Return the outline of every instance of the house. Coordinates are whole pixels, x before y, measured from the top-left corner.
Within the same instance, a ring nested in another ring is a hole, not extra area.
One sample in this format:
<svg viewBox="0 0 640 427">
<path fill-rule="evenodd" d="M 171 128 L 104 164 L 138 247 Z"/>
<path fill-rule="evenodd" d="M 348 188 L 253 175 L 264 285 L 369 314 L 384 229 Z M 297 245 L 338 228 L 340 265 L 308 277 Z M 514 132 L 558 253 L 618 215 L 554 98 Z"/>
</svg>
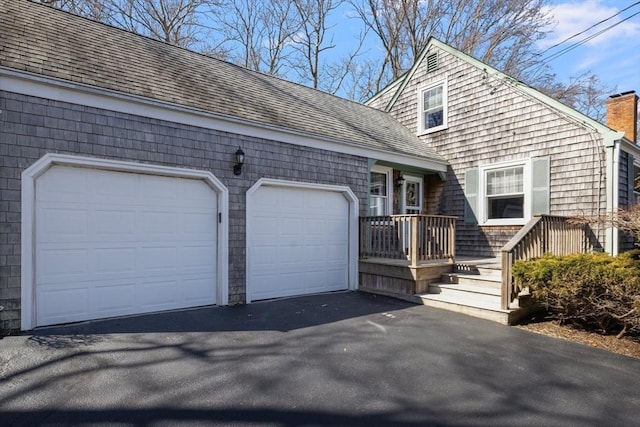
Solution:
<svg viewBox="0 0 640 427">
<path fill-rule="evenodd" d="M 145 312 L 217 304 L 224 305 L 306 293 L 357 288 L 358 216 L 366 214 L 369 167 L 379 161 L 407 166 L 426 174 L 444 174 L 447 162 L 432 149 L 423 149 L 418 137 L 382 111 L 95 22 L 27 0 L 0 0 L 0 153 L 3 162 L 0 183 L 2 226 L 0 245 L 0 328 L 11 330 Z"/>
<path fill-rule="evenodd" d="M 634 127 L 622 132 L 596 122 L 433 38 L 412 69 L 364 105 L 359 104 L 25 0 L 0 0 L 0 152 L 3 164 L 0 174 L 0 329 L 7 331 L 124 315 L 216 304 L 223 305 L 328 291 L 361 289 L 416 300 L 415 294 L 447 288 L 438 284 L 441 277 L 455 282 L 453 258 L 508 256 L 509 262 L 532 252 L 521 244 L 541 228 L 540 213 L 582 250 L 589 244 L 616 253 L 620 240 L 615 229 L 597 229 L 589 236 L 578 234 L 557 218 L 578 213 L 598 213 L 624 206 L 637 195 L 631 185 L 640 165 L 640 150 L 632 143 Z M 613 127 L 627 126 L 629 106 L 638 102 L 634 93 L 611 99 Z M 516 296 L 506 266 L 498 293 L 504 312 Z M 555 237 L 540 234 L 547 244 Z M 468 261 L 461 268 L 477 268 Z"/>
<path fill-rule="evenodd" d="M 510 269 L 515 260 L 540 256 L 546 252 L 558 254 L 595 250 L 616 254 L 633 246 L 633 236 L 624 235 L 616 229 L 597 226 L 584 230 L 566 220 L 572 216 L 597 216 L 632 206 L 640 199 L 640 148 L 637 144 L 637 96 L 633 91 L 613 96 L 607 102 L 608 126 L 599 123 L 487 65 L 435 39 L 431 39 L 411 69 L 367 102 L 397 119 L 421 140 L 424 146 L 436 150 L 449 164 L 445 179 L 425 181 L 423 213 L 458 217 L 454 250 L 458 260 L 464 257 L 498 257 L 486 263 L 459 264 L 459 274 L 443 275 L 441 281 L 434 283 L 433 276 L 420 277 L 422 266 L 410 267 L 416 293 L 426 292 L 422 297 L 424 303 L 445 308 L 460 306 L 463 312 L 494 310 L 493 319 L 509 323 L 516 321 L 518 314 L 511 310 L 521 290 L 513 283 Z M 407 282 L 401 283 L 404 272 L 390 267 L 376 269 L 367 261 L 361 263 L 361 287 L 371 287 L 394 293 L 407 294 Z M 393 213 L 405 213 L 402 207 L 387 208 Z M 380 275 L 389 275 L 388 281 L 381 280 Z M 488 299 L 500 299 L 499 306 Z"/>
<path fill-rule="evenodd" d="M 640 189 L 627 183 L 638 177 L 640 150 L 636 143 L 637 96 L 632 92 L 612 97 L 608 102 L 609 128 L 475 59 L 432 38 L 411 69 L 370 100 L 367 104 L 389 113 L 419 137 L 424 146 L 434 149 L 449 162 L 446 179 L 427 186 L 425 198 L 436 202 L 426 208 L 428 213 L 458 216 L 456 254 L 495 256 L 521 227 L 538 213 L 563 216 L 596 215 L 626 207 L 637 200 Z M 594 245 L 614 254 L 620 250 L 617 229 L 599 229 Z"/>
<path fill-rule="evenodd" d="M 539 256 L 546 252 L 558 254 L 595 250 L 616 254 L 633 246 L 633 236 L 624 235 L 616 229 L 597 226 L 585 230 L 567 221 L 570 216 L 598 216 L 632 206 L 640 199 L 640 148 L 637 144 L 637 96 L 633 91 L 613 96 L 607 102 L 607 125 L 603 125 L 485 64 L 435 39 L 431 39 L 411 69 L 366 103 L 393 116 L 418 137 L 423 144 L 444 157 L 449 165 L 444 179 L 425 181 L 423 213 L 458 217 L 455 232 L 455 252 L 458 263 L 457 274 L 444 275 L 435 283 L 433 275 L 420 276 L 425 266 L 414 263 L 410 267 L 413 291 L 421 295 L 424 304 L 457 310 L 508 323 L 516 321 L 526 310 L 512 310 L 521 291 L 512 281 L 511 268 L 514 261 Z M 375 267 L 365 259 L 361 264 L 361 288 L 370 287 L 393 293 L 408 294 L 406 272 L 394 267 Z M 463 257 L 488 257 L 486 262 L 460 263 Z M 405 213 L 404 206 L 388 208 L 391 213 Z M 485 317 L 487 310 L 494 313 Z"/>
</svg>

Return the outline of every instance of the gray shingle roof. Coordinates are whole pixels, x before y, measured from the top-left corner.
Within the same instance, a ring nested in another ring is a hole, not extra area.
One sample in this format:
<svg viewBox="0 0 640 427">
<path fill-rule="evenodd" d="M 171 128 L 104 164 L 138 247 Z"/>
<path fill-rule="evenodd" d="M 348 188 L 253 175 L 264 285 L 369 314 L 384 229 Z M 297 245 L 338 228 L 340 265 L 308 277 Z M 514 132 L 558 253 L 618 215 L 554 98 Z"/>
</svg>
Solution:
<svg viewBox="0 0 640 427">
<path fill-rule="evenodd" d="M 384 112 L 294 83 L 252 71 L 212 58 L 25 0 L 0 0 L 0 66 L 149 98 L 259 123 L 391 152 L 445 163 L 442 158 L 397 121 Z"/>
</svg>

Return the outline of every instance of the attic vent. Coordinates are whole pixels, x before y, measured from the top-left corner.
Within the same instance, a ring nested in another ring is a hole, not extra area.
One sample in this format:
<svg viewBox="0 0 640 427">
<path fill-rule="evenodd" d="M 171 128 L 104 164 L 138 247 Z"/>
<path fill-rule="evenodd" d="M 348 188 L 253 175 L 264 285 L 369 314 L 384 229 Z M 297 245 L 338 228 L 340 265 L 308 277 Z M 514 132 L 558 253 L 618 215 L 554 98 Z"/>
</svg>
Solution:
<svg viewBox="0 0 640 427">
<path fill-rule="evenodd" d="M 427 56 L 427 73 L 429 73 L 435 71 L 438 67 L 438 57 L 437 53 L 435 53 Z"/>
</svg>

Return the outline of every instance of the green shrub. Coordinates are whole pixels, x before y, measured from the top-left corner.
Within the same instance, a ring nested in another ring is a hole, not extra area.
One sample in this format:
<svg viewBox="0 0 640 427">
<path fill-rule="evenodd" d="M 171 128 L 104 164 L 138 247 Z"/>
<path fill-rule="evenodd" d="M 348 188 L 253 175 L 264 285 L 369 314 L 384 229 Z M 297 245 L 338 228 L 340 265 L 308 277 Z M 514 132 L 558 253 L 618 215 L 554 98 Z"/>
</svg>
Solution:
<svg viewBox="0 0 640 427">
<path fill-rule="evenodd" d="M 620 330 L 622 335 L 631 328 L 640 328 L 640 250 L 633 250 L 614 257 L 601 253 L 578 254 L 563 256 L 546 255 L 541 258 L 529 261 L 519 261 L 514 264 L 513 273 L 516 283 L 522 287 L 528 287 L 533 298 L 544 305 L 553 317 L 563 322 L 570 322 L 592 330 L 608 333 Z"/>
</svg>

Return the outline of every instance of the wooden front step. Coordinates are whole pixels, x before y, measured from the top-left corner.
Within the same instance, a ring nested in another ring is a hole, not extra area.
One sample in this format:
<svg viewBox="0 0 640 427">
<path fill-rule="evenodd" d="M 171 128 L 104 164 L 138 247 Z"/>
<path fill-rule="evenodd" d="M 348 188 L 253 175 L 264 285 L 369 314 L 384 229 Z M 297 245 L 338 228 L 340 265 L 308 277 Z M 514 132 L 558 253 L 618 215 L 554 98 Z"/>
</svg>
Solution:
<svg viewBox="0 0 640 427">
<path fill-rule="evenodd" d="M 501 271 L 495 266 L 478 266 L 466 264 L 461 269 L 457 265 L 453 273 L 446 273 L 442 275 L 440 281 L 429 285 L 428 292 L 416 295 L 424 305 L 444 309 L 494 321 L 504 324 L 513 324 L 538 308 L 527 303 L 525 299 L 515 301 L 513 307 L 508 310 L 501 310 Z"/>
</svg>

